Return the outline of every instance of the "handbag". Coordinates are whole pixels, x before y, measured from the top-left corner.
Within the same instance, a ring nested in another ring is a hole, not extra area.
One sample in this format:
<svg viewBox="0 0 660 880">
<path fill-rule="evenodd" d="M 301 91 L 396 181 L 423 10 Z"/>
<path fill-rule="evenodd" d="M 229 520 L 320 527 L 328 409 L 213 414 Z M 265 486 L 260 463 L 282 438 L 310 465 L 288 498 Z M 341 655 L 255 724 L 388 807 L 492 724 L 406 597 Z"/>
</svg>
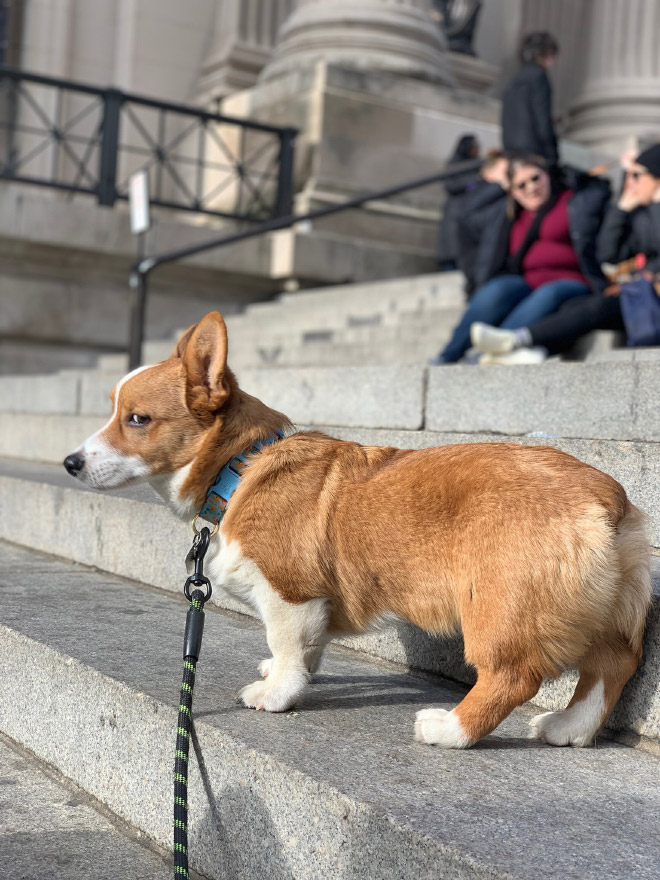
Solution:
<svg viewBox="0 0 660 880">
<path fill-rule="evenodd" d="M 639 278 L 630 282 L 623 284 L 619 295 L 622 315 L 626 333 L 628 347 L 651 346 L 660 345 L 660 299 L 652 282 L 643 278 Z"/>
</svg>

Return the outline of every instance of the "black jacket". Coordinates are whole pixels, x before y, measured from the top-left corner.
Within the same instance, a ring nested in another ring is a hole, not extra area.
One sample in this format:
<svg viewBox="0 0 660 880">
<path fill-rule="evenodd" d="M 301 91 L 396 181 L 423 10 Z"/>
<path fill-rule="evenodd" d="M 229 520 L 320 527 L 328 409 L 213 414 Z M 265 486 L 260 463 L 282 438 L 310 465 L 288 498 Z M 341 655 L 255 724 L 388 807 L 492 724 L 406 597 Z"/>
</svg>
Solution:
<svg viewBox="0 0 660 880">
<path fill-rule="evenodd" d="M 597 256 L 600 262 L 618 263 L 628 259 L 639 253 L 645 254 L 647 259 L 646 268 L 654 272 L 660 272 L 660 204 L 654 203 L 648 206 L 640 207 L 631 212 L 622 211 L 614 204 L 609 208 L 599 234 L 597 244 Z"/>
<path fill-rule="evenodd" d="M 599 229 L 610 198 L 610 186 L 608 181 L 600 178 L 593 178 L 572 169 L 565 169 L 566 186 L 575 191 L 568 205 L 570 236 L 577 255 L 580 270 L 594 292 L 602 292 L 608 283 L 600 268 L 600 262 L 596 253 L 596 243 Z M 474 279 L 478 288 L 497 275 L 506 273 L 509 254 L 509 240 L 513 220 L 507 216 L 507 202 L 498 202 L 486 211 L 482 220 L 484 229 L 475 262 Z"/>
<path fill-rule="evenodd" d="M 490 183 L 480 178 L 473 190 L 466 194 L 463 200 L 457 226 L 457 234 L 458 246 L 456 260 L 458 268 L 462 271 L 466 279 L 466 292 L 469 298 L 476 289 L 476 260 L 484 231 L 489 224 L 493 206 L 505 203 L 506 193 L 498 183 Z"/>
<path fill-rule="evenodd" d="M 539 65 L 531 63 L 522 65 L 503 93 L 501 122 L 502 128 L 502 140 L 504 149 L 521 152 L 529 152 L 543 156 L 552 165 L 556 165 L 558 160 L 557 140 L 552 117 L 552 87 L 546 71 Z"/>
<path fill-rule="evenodd" d="M 477 171 L 473 170 L 458 174 L 444 182 L 447 193 L 440 230 L 438 253 L 438 259 L 440 263 L 451 260 L 459 261 L 458 221 L 463 209 L 463 203 L 465 198 L 476 185 L 479 179 Z M 452 162 L 447 167 L 451 168 Z"/>
</svg>

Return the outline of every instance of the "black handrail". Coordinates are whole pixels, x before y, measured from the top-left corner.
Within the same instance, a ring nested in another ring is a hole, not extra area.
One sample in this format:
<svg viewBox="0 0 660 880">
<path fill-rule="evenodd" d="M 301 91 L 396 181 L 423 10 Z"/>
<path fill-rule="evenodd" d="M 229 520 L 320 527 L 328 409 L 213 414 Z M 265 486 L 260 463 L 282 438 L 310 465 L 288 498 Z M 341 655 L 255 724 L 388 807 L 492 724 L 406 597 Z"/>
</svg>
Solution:
<svg viewBox="0 0 660 880">
<path fill-rule="evenodd" d="M 469 160 L 461 163 L 452 163 L 451 167 L 427 176 L 352 198 L 337 204 L 316 209 L 305 214 L 279 217 L 261 223 L 255 227 L 142 259 L 135 264 L 130 275 L 131 307 L 129 352 L 129 371 L 141 365 L 145 315 L 149 275 L 158 267 L 213 249 L 289 227 L 301 222 L 311 221 L 363 205 L 368 202 L 382 199 L 439 182 L 466 172 L 479 170 L 483 160 Z"/>
</svg>

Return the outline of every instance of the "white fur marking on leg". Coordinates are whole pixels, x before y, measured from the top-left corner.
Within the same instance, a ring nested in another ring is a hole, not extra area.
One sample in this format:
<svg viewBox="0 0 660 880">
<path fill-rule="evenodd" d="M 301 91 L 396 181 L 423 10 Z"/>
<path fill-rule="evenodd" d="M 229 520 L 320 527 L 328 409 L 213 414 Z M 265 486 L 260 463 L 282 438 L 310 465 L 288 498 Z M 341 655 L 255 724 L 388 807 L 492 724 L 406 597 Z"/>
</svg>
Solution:
<svg viewBox="0 0 660 880">
<path fill-rule="evenodd" d="M 216 550 L 209 559 L 208 568 L 212 581 L 223 587 L 228 593 L 256 610 L 266 627 L 267 640 L 273 656 L 260 664 L 259 671 L 265 678 L 242 688 L 239 697 L 246 706 L 273 712 L 281 712 L 290 708 L 299 701 L 311 679 L 310 667 L 318 665 L 322 648 L 327 642 L 328 599 L 318 598 L 295 604 L 283 599 L 271 585 L 254 561 L 244 555 L 238 541 L 227 542 L 222 526 L 217 537 Z"/>
<path fill-rule="evenodd" d="M 463 729 L 455 710 L 449 711 L 439 708 L 432 708 L 416 712 L 415 731 L 415 741 L 437 745 L 444 748 L 466 748 L 472 744 L 472 740 Z"/>
<path fill-rule="evenodd" d="M 561 712 L 553 712 L 543 713 L 534 717 L 530 723 L 534 737 L 549 744 L 560 746 L 567 745 L 582 747 L 589 744 L 600 727 L 605 709 L 604 684 L 600 679 L 583 700 L 577 702 L 571 707 Z"/>
</svg>

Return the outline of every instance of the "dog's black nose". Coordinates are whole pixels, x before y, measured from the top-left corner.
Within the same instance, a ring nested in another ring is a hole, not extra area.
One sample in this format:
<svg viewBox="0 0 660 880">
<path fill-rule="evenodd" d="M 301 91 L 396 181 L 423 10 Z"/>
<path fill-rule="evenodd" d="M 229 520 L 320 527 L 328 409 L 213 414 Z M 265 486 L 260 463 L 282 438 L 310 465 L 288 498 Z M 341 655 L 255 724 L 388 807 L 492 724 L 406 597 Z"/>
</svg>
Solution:
<svg viewBox="0 0 660 880">
<path fill-rule="evenodd" d="M 84 458 L 80 455 L 76 453 L 73 453 L 64 460 L 63 464 L 68 473 L 75 477 L 77 477 L 84 466 L 85 462 Z"/>
</svg>

